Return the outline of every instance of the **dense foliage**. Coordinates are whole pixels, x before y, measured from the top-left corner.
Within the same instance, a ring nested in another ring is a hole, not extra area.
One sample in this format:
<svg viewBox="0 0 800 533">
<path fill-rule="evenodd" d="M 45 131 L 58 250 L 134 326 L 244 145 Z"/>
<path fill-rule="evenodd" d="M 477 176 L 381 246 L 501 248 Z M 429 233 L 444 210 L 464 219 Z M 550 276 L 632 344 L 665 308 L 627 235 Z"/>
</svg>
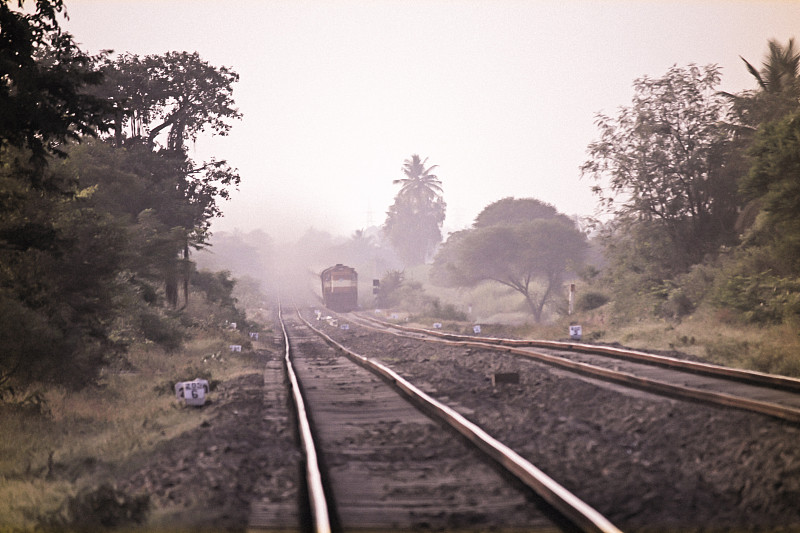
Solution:
<svg viewBox="0 0 800 533">
<path fill-rule="evenodd" d="M 706 303 L 749 322 L 776 323 L 800 317 L 800 161 L 800 84 L 798 80 L 800 55 L 791 39 L 785 47 L 773 40 L 760 70 L 744 59 L 745 65 L 758 84 L 758 89 L 734 95 L 715 90 L 721 78 L 717 66 L 672 68 L 661 79 L 642 78 L 634 83 L 635 94 L 631 106 L 622 108 L 617 117 L 597 116 L 600 139 L 589 146 L 589 158 L 583 166 L 583 175 L 594 179 L 605 217 L 598 233 L 604 244 L 609 265 L 595 283 L 606 284 L 611 291 L 618 316 L 631 318 L 649 310 L 660 316 L 681 317 Z"/>
<path fill-rule="evenodd" d="M 719 69 L 713 66 L 702 68 L 693 65 L 685 69 L 673 66 L 662 79 L 641 78 L 634 83 L 635 93 L 631 107 L 623 107 L 616 118 L 599 115 L 597 121 L 601 139 L 589 145 L 589 160 L 582 166 L 583 173 L 596 181 L 595 191 L 600 199 L 602 208 L 615 219 L 615 229 L 623 233 L 638 232 L 634 244 L 639 247 L 637 254 L 645 254 L 648 247 L 657 247 L 650 259 L 662 262 L 668 274 L 681 272 L 733 238 L 733 223 L 736 218 L 736 176 L 729 172 L 724 164 L 730 136 L 723 124 L 727 108 L 725 98 L 716 91 L 720 78 Z"/>
<path fill-rule="evenodd" d="M 239 181 L 239 175 L 223 161 L 193 162 L 183 144 L 205 129 L 224 135 L 230 126 L 228 120 L 240 117 L 231 100 L 231 87 L 238 77 L 230 69 L 210 66 L 194 54 L 172 53 L 144 58 L 124 55 L 112 61 L 106 54 L 93 58 L 80 51 L 70 35 L 60 29 L 57 17 L 65 10 L 62 0 L 38 0 L 33 11 L 23 12 L 23 2 L 0 1 L 0 110 L 0 346 L 0 398 L 12 388 L 35 382 L 81 387 L 93 382 L 106 362 L 136 340 L 150 340 L 171 348 L 179 347 L 187 321 L 177 307 L 182 285 L 185 308 L 193 280 L 198 290 L 223 307 L 233 307 L 230 297 L 234 282 L 223 275 L 196 273 L 189 252 L 205 244 L 211 219 L 220 215 L 219 203 Z"/>
<path fill-rule="evenodd" d="M 35 10 L 31 13 L 22 12 L 23 1 L 0 0 L 0 81 L 0 144 L 0 148 L 12 146 L 26 149 L 40 171 L 48 154 L 64 155 L 65 145 L 102 127 L 105 102 L 89 95 L 83 90 L 85 86 L 100 83 L 100 73 L 93 67 L 97 58 L 91 57 L 80 51 L 70 35 L 62 32 L 59 27 L 58 17 L 64 10 L 63 0 L 40 0 L 35 3 Z M 20 10 L 12 9 L 16 2 Z M 38 175 L 29 176 L 35 180 Z"/>
</svg>

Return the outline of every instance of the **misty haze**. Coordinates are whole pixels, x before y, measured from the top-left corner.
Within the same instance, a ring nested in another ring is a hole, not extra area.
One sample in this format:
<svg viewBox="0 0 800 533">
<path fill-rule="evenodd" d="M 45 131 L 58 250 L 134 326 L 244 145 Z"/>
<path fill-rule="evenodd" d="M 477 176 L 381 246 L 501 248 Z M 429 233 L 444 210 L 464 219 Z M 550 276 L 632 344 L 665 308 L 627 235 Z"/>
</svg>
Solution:
<svg viewBox="0 0 800 533">
<path fill-rule="evenodd" d="M 551 1 L 335 0 L 326 2 L 179 0 L 0 0 L 0 531 L 601 531 L 800 530 L 800 336 L 800 46 L 795 40 L 800 10 L 792 1 Z"/>
</svg>

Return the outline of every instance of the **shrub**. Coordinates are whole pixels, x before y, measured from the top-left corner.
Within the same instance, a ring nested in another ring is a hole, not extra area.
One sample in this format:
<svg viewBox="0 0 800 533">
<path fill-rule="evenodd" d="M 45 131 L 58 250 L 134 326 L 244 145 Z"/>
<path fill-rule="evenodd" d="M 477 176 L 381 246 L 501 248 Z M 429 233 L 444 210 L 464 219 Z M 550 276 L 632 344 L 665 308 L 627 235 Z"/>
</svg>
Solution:
<svg viewBox="0 0 800 533">
<path fill-rule="evenodd" d="M 759 324 L 776 324 L 792 317 L 800 316 L 800 280 L 791 278 L 780 278 L 766 273 L 758 275 L 748 275 L 738 274 L 727 277 L 717 284 L 712 299 L 714 304 L 720 307 L 727 307 L 738 311 L 746 321 Z"/>
<path fill-rule="evenodd" d="M 139 323 L 142 333 L 146 339 L 155 342 L 169 351 L 178 350 L 185 339 L 185 332 L 178 320 L 167 316 L 152 308 L 144 308 L 139 316 Z"/>
<path fill-rule="evenodd" d="M 661 307 L 661 314 L 669 317 L 678 318 L 688 315 L 695 309 L 695 305 L 682 288 L 678 288 L 669 292 L 666 303 L 665 301 Z"/>
<path fill-rule="evenodd" d="M 443 306 L 438 298 L 434 298 L 430 304 L 430 310 L 427 312 L 432 316 L 444 320 L 465 321 L 468 319 L 467 315 L 463 311 L 459 311 L 453 304 L 444 304 Z"/>
<path fill-rule="evenodd" d="M 582 293 L 578 298 L 576 302 L 576 309 L 580 311 L 589 311 L 604 305 L 611 299 L 603 293 L 591 291 L 590 292 Z"/>
<path fill-rule="evenodd" d="M 387 272 L 380 281 L 380 289 L 377 298 L 377 306 L 383 308 L 391 308 L 400 304 L 400 298 L 399 291 L 404 283 L 404 275 L 403 271 L 393 270 Z"/>
<path fill-rule="evenodd" d="M 85 490 L 77 495 L 69 498 L 59 511 L 41 520 L 41 524 L 46 531 L 83 531 L 90 532 L 107 530 L 111 528 L 123 528 L 143 523 L 147 516 L 150 506 L 149 495 L 143 495 L 131 496 L 107 483 L 96 488 Z"/>
</svg>

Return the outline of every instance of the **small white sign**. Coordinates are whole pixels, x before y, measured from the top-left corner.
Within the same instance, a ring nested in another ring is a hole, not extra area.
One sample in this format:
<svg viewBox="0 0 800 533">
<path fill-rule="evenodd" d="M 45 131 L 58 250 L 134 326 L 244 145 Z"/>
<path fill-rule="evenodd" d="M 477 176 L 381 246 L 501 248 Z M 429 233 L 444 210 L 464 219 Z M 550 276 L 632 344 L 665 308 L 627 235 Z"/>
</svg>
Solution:
<svg viewBox="0 0 800 533">
<path fill-rule="evenodd" d="M 481 326 L 479 325 L 474 325 L 473 327 L 473 331 L 476 335 L 477 334 L 481 333 Z"/>
<path fill-rule="evenodd" d="M 240 345 L 230 345 L 229 347 L 231 352 L 241 352 L 242 350 L 242 346 Z"/>
<path fill-rule="evenodd" d="M 441 329 L 442 327 L 442 323 L 438 323 L 438 322 L 433 324 L 434 329 Z"/>
<path fill-rule="evenodd" d="M 249 335 L 251 339 L 258 340 L 259 338 L 259 333 L 257 332 L 250 332 Z"/>
<path fill-rule="evenodd" d="M 208 380 L 202 379 L 196 379 L 192 381 L 179 382 L 175 384 L 175 390 L 176 398 L 183 401 L 186 405 L 201 406 L 205 404 L 207 394 L 209 390 Z"/>
<path fill-rule="evenodd" d="M 340 327 L 341 330 L 349 330 L 349 324 L 341 324 Z"/>
<path fill-rule="evenodd" d="M 571 325 L 570 327 L 569 325 L 569 330 L 570 338 L 573 340 L 581 340 L 582 336 L 582 327 L 579 325 Z"/>
</svg>

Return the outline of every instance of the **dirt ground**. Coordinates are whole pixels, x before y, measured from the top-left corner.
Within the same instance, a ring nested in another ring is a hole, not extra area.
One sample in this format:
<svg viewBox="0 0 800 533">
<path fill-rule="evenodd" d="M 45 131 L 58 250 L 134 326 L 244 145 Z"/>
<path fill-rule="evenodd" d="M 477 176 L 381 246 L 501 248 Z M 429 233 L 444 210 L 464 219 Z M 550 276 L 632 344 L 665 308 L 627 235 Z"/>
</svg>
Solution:
<svg viewBox="0 0 800 533">
<path fill-rule="evenodd" d="M 625 531 L 800 531 L 800 427 L 767 417 L 655 396 L 568 374 L 537 363 L 491 352 L 449 347 L 383 335 L 352 325 L 348 331 L 324 324 L 325 331 L 360 354 L 378 358 L 456 409 L 514 448 Z M 282 354 L 262 349 L 258 365 L 273 365 L 272 373 L 254 367 L 253 372 L 221 386 L 211 394 L 212 403 L 198 410 L 205 420 L 197 430 L 161 445 L 154 454 L 138 458 L 119 471 L 119 487 L 130 493 L 149 493 L 155 508 L 147 525 L 151 529 L 244 531 L 253 502 L 293 503 L 297 493 L 298 457 L 285 399 L 276 392 L 283 386 L 274 370 Z M 519 373 L 520 383 L 492 386 L 491 374 L 498 372 Z"/>
<path fill-rule="evenodd" d="M 295 446 L 294 430 L 290 420 L 280 369 L 281 353 L 261 349 L 251 373 L 221 384 L 209 394 L 210 401 L 204 407 L 187 407 L 187 416 L 199 416 L 204 420 L 197 429 L 172 440 L 163 442 L 154 452 L 144 457 L 136 457 L 120 469 L 118 487 L 128 494 L 149 494 L 152 510 L 145 529 L 156 531 L 243 531 L 247 526 L 252 503 L 260 501 L 296 502 L 299 456 Z M 263 371 L 268 364 L 273 371 Z"/>
</svg>

